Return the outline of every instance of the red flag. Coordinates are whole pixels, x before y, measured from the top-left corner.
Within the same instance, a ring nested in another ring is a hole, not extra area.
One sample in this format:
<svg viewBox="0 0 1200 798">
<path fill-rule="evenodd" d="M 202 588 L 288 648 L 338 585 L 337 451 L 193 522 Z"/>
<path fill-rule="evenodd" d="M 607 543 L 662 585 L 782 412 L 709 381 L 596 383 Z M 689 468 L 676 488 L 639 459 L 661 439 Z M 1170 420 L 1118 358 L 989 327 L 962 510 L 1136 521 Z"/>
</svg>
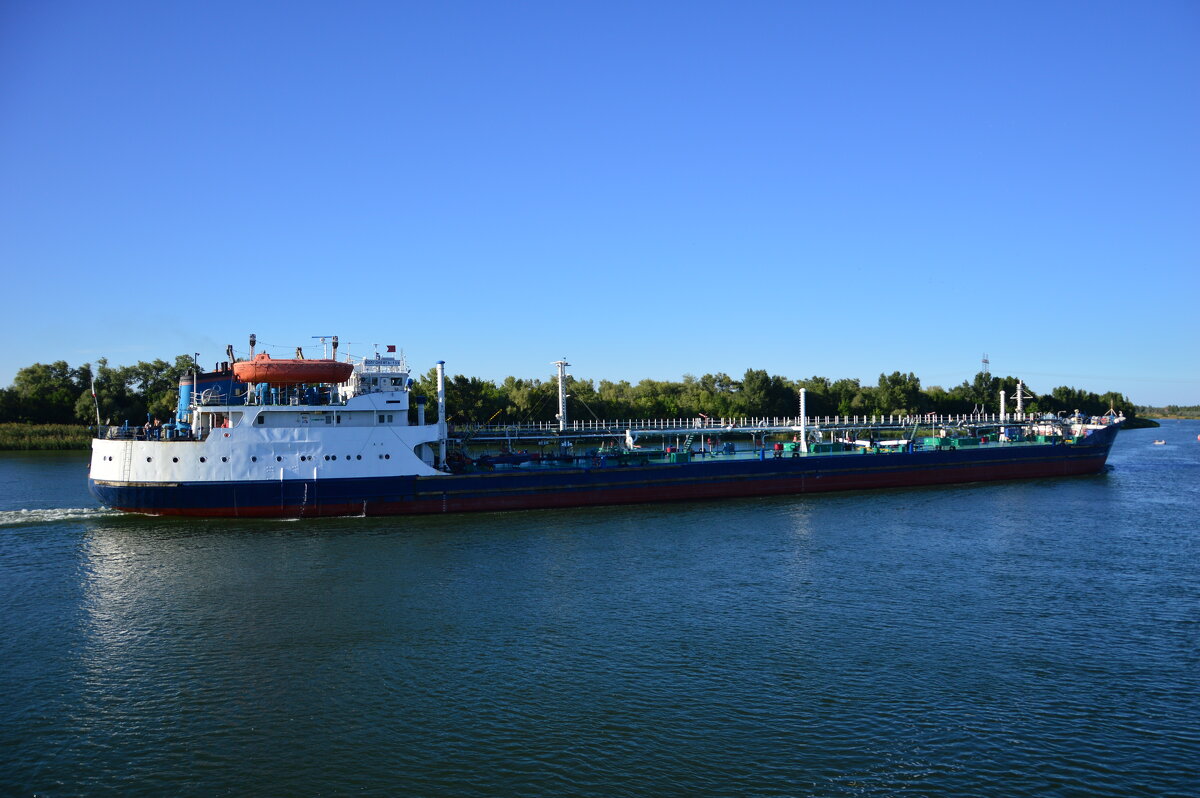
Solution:
<svg viewBox="0 0 1200 798">
<path fill-rule="evenodd" d="M 394 345 L 387 345 L 386 351 L 390 353 L 396 352 L 396 346 Z"/>
</svg>

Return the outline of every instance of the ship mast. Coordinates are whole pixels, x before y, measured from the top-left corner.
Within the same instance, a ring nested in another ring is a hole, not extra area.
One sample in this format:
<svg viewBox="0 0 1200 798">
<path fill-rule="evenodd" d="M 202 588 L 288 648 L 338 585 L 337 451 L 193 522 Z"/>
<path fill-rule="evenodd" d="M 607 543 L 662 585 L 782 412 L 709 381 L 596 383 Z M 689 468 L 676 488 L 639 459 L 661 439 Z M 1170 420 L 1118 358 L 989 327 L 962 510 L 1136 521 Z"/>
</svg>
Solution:
<svg viewBox="0 0 1200 798">
<path fill-rule="evenodd" d="M 566 387 L 566 377 L 565 368 L 570 365 L 565 359 L 553 362 L 557 366 L 558 374 L 558 389 L 559 409 L 557 417 L 559 422 L 558 431 L 565 431 L 567 422 Z"/>
<path fill-rule="evenodd" d="M 438 456 L 438 467 L 442 469 L 446 468 L 448 433 L 446 417 L 446 401 L 444 367 L 444 361 L 438 360 L 436 366 L 436 383 L 438 406 L 438 441 L 439 445 Z"/>
<path fill-rule="evenodd" d="M 1024 399 L 1031 399 L 1036 398 L 1032 395 L 1025 391 L 1022 380 L 1018 380 L 1017 384 L 1016 399 L 1018 416 L 1021 417 L 1024 411 Z"/>
<path fill-rule="evenodd" d="M 338 336 L 317 336 L 315 335 L 310 338 L 318 339 L 322 348 L 322 358 L 328 359 L 329 355 L 328 352 L 327 339 L 332 339 L 333 351 L 333 359 L 336 360 L 338 344 Z"/>
</svg>

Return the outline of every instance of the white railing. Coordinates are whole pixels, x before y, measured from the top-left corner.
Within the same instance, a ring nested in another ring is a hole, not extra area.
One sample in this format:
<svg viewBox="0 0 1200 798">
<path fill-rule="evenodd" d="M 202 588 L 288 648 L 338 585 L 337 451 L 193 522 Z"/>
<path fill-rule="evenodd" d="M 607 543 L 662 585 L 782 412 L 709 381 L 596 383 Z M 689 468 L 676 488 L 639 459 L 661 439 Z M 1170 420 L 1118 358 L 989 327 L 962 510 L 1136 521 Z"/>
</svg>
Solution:
<svg viewBox="0 0 1200 798">
<path fill-rule="evenodd" d="M 802 426 L 800 417 L 753 417 L 713 418 L 695 417 L 691 418 L 657 419 L 571 420 L 563 431 L 567 433 L 642 431 L 680 431 L 727 430 L 750 431 L 758 429 L 788 429 Z M 1034 418 L 1028 414 L 1010 413 L 1003 417 L 996 413 L 977 414 L 878 415 L 828 416 L 809 417 L 804 425 L 811 428 L 848 427 L 901 427 L 941 425 L 949 426 L 1012 423 L 1025 423 Z M 557 421 L 539 421 L 514 424 L 455 425 L 458 430 L 470 430 L 476 434 L 533 433 L 557 434 L 559 430 Z"/>
<path fill-rule="evenodd" d="M 103 425 L 95 428 L 95 438 L 111 440 L 160 441 L 203 441 L 209 433 L 208 428 L 192 429 L 181 431 L 165 425 L 155 426 Z"/>
</svg>

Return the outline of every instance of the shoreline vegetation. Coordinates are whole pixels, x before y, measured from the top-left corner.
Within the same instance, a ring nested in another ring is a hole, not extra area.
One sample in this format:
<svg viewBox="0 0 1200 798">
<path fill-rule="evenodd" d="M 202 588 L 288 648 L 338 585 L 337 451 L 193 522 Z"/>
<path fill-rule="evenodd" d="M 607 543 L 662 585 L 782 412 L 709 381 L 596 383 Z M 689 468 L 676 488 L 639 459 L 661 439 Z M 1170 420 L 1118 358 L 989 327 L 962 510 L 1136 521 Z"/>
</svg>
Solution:
<svg viewBox="0 0 1200 798">
<path fill-rule="evenodd" d="M 1187 406 L 1169 405 L 1164 407 L 1136 406 L 1138 416 L 1143 417 L 1167 420 L 1191 420 L 1200 419 L 1200 405 Z"/>
<path fill-rule="evenodd" d="M 806 388 L 809 417 L 996 413 L 1001 390 L 1009 397 L 1008 411 L 1015 412 L 1018 378 L 981 372 L 949 390 L 940 386 L 923 387 L 914 373 L 880 374 L 876 385 L 852 377 L 834 380 L 819 376 L 793 379 L 750 368 L 740 379 L 725 374 L 685 375 L 679 381 L 642 380 L 638 382 L 568 378 L 570 417 L 594 419 L 796 416 L 800 388 Z M 73 368 L 64 361 L 21 368 L 10 387 L 0 389 L 0 449 L 21 451 L 87 449 L 95 423 L 140 425 L 153 418 L 166 419 L 175 413 L 179 378 L 197 368 L 191 356 L 178 355 L 172 364 L 161 359 L 113 368 L 105 359 Z M 557 380 L 507 377 L 501 383 L 462 375 L 446 376 L 448 422 L 461 428 L 486 423 L 505 424 L 551 419 L 557 407 Z M 1026 400 L 1025 411 L 1032 413 L 1080 412 L 1100 416 L 1112 408 L 1126 415 L 1128 428 L 1159 427 L 1151 417 L 1200 418 L 1200 406 L 1136 407 L 1120 392 L 1100 394 L 1060 385 Z M 415 377 L 414 393 L 431 398 L 426 411 L 436 415 L 436 371 Z"/>
<path fill-rule="evenodd" d="M 0 423 L 0 451 L 44 451 L 85 450 L 90 448 L 94 427 L 68 424 L 34 424 L 18 422 Z"/>
</svg>

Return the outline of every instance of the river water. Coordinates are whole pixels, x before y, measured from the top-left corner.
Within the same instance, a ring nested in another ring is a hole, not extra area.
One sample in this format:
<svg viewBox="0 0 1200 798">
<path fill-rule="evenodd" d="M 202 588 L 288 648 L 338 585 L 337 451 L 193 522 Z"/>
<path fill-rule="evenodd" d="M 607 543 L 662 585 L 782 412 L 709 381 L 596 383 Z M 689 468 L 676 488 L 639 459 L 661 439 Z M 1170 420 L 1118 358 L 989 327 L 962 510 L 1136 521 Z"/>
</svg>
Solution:
<svg viewBox="0 0 1200 798">
<path fill-rule="evenodd" d="M 359 518 L 271 522 L 169 520 L 115 515 L 97 508 L 86 492 L 85 454 L 0 455 L 0 795 L 509 795 L 1136 796 L 1196 795 L 1200 783 L 1200 422 L 1165 422 L 1161 429 L 1121 433 L 1104 474 L 1099 476 L 790 498 L 411 519 Z"/>
</svg>

